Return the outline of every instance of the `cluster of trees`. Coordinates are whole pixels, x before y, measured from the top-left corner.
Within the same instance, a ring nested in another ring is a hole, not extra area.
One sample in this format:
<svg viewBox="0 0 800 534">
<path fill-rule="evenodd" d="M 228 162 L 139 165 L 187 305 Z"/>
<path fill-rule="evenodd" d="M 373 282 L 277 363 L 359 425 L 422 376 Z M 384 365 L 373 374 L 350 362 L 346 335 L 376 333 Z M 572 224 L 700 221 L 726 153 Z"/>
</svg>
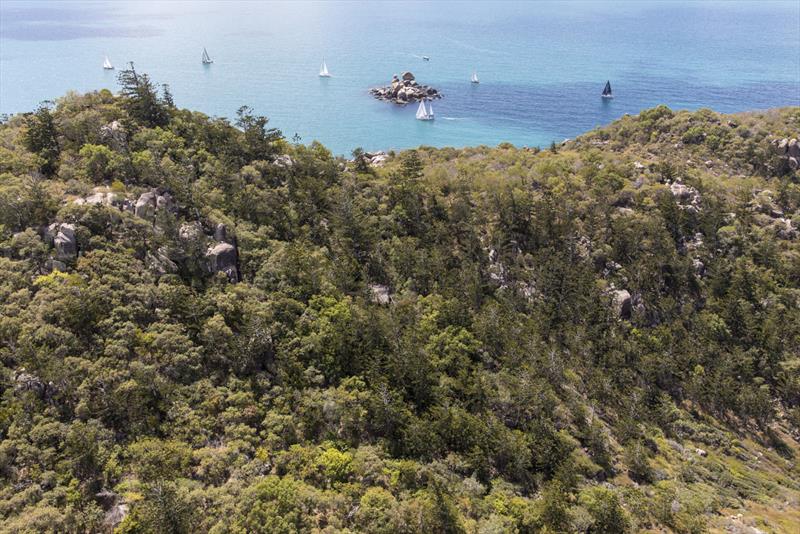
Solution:
<svg viewBox="0 0 800 534">
<path fill-rule="evenodd" d="M 372 168 L 358 150 L 350 163 L 321 146 L 290 143 L 246 106 L 233 123 L 175 107 L 170 93 L 131 68 L 120 74 L 121 93 L 73 94 L 0 125 L 0 411 L 0 531 L 237 532 L 627 532 L 659 525 L 681 532 L 702 532 L 714 511 L 747 498 L 765 498 L 791 485 L 791 472 L 777 471 L 769 483 L 752 474 L 731 478 L 718 459 L 739 447 L 731 430 L 751 433 L 788 457 L 793 447 L 777 429 L 800 423 L 800 247 L 796 234 L 800 190 L 797 174 L 773 172 L 769 140 L 800 129 L 798 108 L 730 119 L 707 111 L 691 113 L 655 108 L 548 151 L 496 148 L 411 150 L 395 155 L 384 168 Z M 234 239 L 241 282 L 210 271 L 205 253 L 214 229 L 222 223 Z M 78 255 L 57 261 L 46 230 L 53 222 L 74 224 Z M 153 188 L 172 197 L 175 209 L 160 209 L 150 221 L 123 206 Z M 698 196 L 691 210 L 669 186 L 678 180 Z M 155 269 L 153 259 L 168 255 L 175 268 Z M 693 443 L 719 452 L 720 457 L 695 455 Z M 82 201 L 97 192 L 114 196 L 111 202 Z M 614 305 L 623 289 L 631 299 Z"/>
</svg>

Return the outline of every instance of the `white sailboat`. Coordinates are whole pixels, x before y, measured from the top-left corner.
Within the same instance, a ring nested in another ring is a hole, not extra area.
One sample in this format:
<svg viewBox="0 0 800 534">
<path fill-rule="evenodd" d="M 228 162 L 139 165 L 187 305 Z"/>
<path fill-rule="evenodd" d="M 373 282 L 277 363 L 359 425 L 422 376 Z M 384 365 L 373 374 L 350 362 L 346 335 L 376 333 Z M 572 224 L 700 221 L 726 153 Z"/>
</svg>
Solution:
<svg viewBox="0 0 800 534">
<path fill-rule="evenodd" d="M 108 70 L 112 70 L 115 68 L 114 67 L 111 63 L 107 55 L 105 55 L 103 65 L 103 69 Z"/>
<path fill-rule="evenodd" d="M 324 57 L 320 68 L 319 76 L 327 78 L 327 77 L 331 77 L 331 75 L 328 70 Z"/>
<path fill-rule="evenodd" d="M 477 74 L 474 70 L 471 76 L 471 83 L 476 84 L 480 83 Z"/>
<path fill-rule="evenodd" d="M 210 57 L 205 47 L 203 49 L 202 59 L 202 63 L 205 64 L 209 64 L 213 63 L 213 61 Z"/>
<path fill-rule="evenodd" d="M 420 100 L 420 104 L 416 113 L 416 119 L 426 121 L 434 119 L 434 115 L 432 107 L 432 104 L 430 104 L 426 107 L 425 100 Z"/>
</svg>

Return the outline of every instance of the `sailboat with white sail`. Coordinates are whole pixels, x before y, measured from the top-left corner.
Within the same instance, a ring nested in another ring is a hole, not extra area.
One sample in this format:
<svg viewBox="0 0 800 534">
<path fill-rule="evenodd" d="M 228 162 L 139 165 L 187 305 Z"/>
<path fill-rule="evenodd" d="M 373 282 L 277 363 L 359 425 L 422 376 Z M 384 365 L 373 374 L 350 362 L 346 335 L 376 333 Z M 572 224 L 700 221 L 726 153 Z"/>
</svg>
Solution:
<svg viewBox="0 0 800 534">
<path fill-rule="evenodd" d="M 319 73 L 319 77 L 327 78 L 332 76 L 329 72 L 324 58 L 323 58 Z"/>
<path fill-rule="evenodd" d="M 434 114 L 432 106 L 432 103 L 428 103 L 426 107 L 426 100 L 422 99 L 417 110 L 416 115 L 417 120 L 429 121 L 434 119 Z"/>
<path fill-rule="evenodd" d="M 472 75 L 471 76 L 471 83 L 474 84 L 478 84 L 480 83 L 476 71 L 473 71 Z"/>
<path fill-rule="evenodd" d="M 108 70 L 112 70 L 115 68 L 114 67 L 110 61 L 109 56 L 105 55 L 103 63 L 103 69 Z"/>
<path fill-rule="evenodd" d="M 203 48 L 202 59 L 202 63 L 206 65 L 214 63 L 213 62 L 213 61 L 210 57 L 205 47 Z"/>
<path fill-rule="evenodd" d="M 601 94 L 602 98 L 607 99 L 612 99 L 613 97 L 610 81 L 607 81 L 607 82 Z"/>
</svg>

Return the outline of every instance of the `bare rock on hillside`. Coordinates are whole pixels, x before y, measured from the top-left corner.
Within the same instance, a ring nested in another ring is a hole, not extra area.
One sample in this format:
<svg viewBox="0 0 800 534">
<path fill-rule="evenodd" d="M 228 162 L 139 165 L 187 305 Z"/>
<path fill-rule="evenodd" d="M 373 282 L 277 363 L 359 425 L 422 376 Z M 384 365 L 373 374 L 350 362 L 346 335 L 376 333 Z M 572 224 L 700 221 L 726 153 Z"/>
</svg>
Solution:
<svg viewBox="0 0 800 534">
<path fill-rule="evenodd" d="M 237 251 L 235 247 L 229 243 L 221 242 L 209 248 L 205 255 L 208 260 L 210 268 L 212 273 L 223 272 L 227 275 L 229 280 L 234 282 L 238 281 L 237 256 Z"/>
<path fill-rule="evenodd" d="M 632 301 L 630 292 L 622 288 L 622 290 L 613 290 L 612 293 L 614 308 L 618 316 L 623 319 L 630 319 L 632 310 Z"/>
</svg>

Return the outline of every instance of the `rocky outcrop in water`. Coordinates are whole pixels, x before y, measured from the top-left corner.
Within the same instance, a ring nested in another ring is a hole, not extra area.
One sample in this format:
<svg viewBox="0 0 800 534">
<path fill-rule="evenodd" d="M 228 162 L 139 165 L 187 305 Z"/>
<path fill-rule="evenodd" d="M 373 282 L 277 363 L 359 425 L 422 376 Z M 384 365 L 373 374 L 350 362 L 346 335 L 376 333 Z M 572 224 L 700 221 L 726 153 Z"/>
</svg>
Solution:
<svg viewBox="0 0 800 534">
<path fill-rule="evenodd" d="M 417 102 L 424 99 L 432 100 L 441 98 L 442 96 L 437 89 L 424 85 L 418 83 L 412 72 L 405 72 L 399 77 L 394 74 L 390 85 L 371 89 L 370 93 L 377 99 L 391 102 L 402 105 L 412 102 Z"/>
</svg>

